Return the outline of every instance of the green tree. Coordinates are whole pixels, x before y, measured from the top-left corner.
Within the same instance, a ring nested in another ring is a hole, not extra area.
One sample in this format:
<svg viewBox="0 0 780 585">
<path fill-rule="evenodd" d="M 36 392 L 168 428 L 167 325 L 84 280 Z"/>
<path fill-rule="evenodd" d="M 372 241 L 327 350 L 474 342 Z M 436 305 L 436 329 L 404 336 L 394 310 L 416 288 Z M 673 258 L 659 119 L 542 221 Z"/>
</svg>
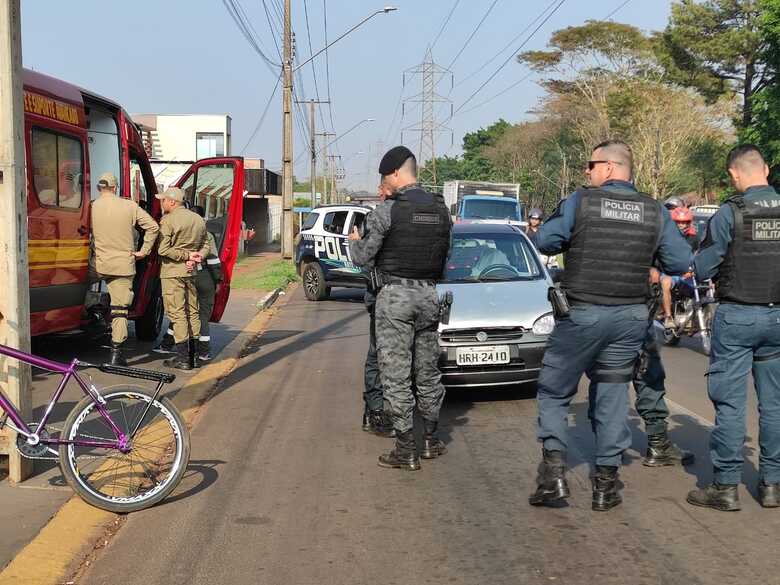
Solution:
<svg viewBox="0 0 780 585">
<path fill-rule="evenodd" d="M 755 143 L 762 151 L 768 163 L 773 169 L 773 177 L 776 182 L 780 177 L 780 88 L 776 83 L 772 83 L 757 91 L 754 95 L 752 123 L 743 130 L 740 137 L 743 141 Z M 762 15 L 760 29 L 765 48 L 764 57 L 767 64 L 767 68 L 773 71 L 780 71 L 780 0 L 762 0 L 760 4 Z"/>
<path fill-rule="evenodd" d="M 694 88 L 712 103 L 722 96 L 741 97 L 741 114 L 736 122 L 740 128 L 748 128 L 753 122 L 755 96 L 772 82 L 774 71 L 765 61 L 766 45 L 761 32 L 761 0 L 680 0 L 672 5 L 670 21 L 665 31 L 656 37 L 656 48 L 658 59 L 665 68 L 668 79 L 676 83 Z"/>
</svg>

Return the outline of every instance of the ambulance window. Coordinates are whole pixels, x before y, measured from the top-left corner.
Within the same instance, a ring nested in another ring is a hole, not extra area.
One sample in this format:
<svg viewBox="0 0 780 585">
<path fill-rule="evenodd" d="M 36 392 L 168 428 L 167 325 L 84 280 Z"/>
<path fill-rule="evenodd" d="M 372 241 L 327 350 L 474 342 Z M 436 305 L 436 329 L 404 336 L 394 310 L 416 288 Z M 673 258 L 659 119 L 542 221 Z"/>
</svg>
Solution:
<svg viewBox="0 0 780 585">
<path fill-rule="evenodd" d="M 130 198 L 138 203 L 144 209 L 149 211 L 147 190 L 140 164 L 135 160 L 130 160 Z"/>
<path fill-rule="evenodd" d="M 34 188 L 39 201 L 44 205 L 76 209 L 81 207 L 83 192 L 83 150 L 81 142 L 77 139 L 37 128 L 32 128 L 31 152 Z"/>
<path fill-rule="evenodd" d="M 232 193 L 234 176 L 233 165 L 228 163 L 212 164 L 199 167 L 196 171 L 182 186 L 185 191 L 185 198 L 193 204 L 202 206 L 206 212 L 207 219 L 219 218 L 225 215 L 229 207 L 229 203 Z"/>
<path fill-rule="evenodd" d="M 348 211 L 341 211 L 339 212 L 332 212 L 325 215 L 323 227 L 327 232 L 338 234 L 343 234 L 344 228 L 347 219 Z"/>
</svg>

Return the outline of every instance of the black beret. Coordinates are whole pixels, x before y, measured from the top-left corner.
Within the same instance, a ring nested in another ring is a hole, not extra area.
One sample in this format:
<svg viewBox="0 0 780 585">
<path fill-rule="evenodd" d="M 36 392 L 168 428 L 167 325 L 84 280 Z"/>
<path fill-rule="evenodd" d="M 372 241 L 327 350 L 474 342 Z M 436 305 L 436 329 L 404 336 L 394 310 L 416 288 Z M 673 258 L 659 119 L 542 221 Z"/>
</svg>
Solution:
<svg viewBox="0 0 780 585">
<path fill-rule="evenodd" d="M 388 151 L 381 160 L 378 171 L 380 175 L 385 176 L 394 172 L 400 168 L 409 157 L 414 158 L 414 154 L 405 146 L 396 146 Z"/>
</svg>

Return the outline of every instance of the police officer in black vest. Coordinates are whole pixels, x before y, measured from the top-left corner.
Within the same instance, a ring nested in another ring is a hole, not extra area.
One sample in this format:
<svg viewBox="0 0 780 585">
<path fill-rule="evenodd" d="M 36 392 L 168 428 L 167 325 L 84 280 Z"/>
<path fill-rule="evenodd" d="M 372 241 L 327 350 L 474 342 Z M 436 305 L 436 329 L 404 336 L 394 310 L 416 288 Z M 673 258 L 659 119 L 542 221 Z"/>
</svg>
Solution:
<svg viewBox="0 0 780 585">
<path fill-rule="evenodd" d="M 435 286 L 441 277 L 449 250 L 451 219 L 443 199 L 421 189 L 416 182 L 417 169 L 415 157 L 406 147 L 398 146 L 387 152 L 380 163 L 379 173 L 393 194 L 367 217 L 368 235 L 362 240 L 356 230 L 350 236 L 350 251 L 354 263 L 365 265 L 373 261 L 382 281 L 377 297 L 375 311 L 377 348 L 385 408 L 396 433 L 396 445 L 392 451 L 379 457 L 381 467 L 420 470 L 420 457 L 431 460 L 445 453 L 446 448 L 437 435 L 438 418 L 444 395 L 438 364 L 439 354 L 438 337 L 439 301 Z M 413 425 L 415 404 L 423 420 L 423 444 L 419 457 L 416 449 Z M 412 390 L 412 383 L 416 388 L 416 397 Z"/>
<path fill-rule="evenodd" d="M 568 309 L 560 303 L 555 328 L 549 340 L 538 385 L 539 439 L 543 444 L 543 460 L 539 469 L 538 488 L 528 501 L 533 505 L 554 504 L 570 496 L 565 474 L 568 411 L 583 372 L 595 383 L 590 387 L 592 427 L 596 436 L 596 459 L 592 507 L 598 511 L 608 510 L 622 502 L 616 483 L 623 452 L 632 443 L 628 422 L 628 387 L 647 328 L 648 270 L 656 258 L 666 273 L 677 274 L 688 271 L 691 261 L 691 251 L 662 205 L 647 195 L 638 192 L 632 183 L 633 158 L 630 146 L 620 141 L 603 142 L 593 150 L 587 173 L 591 186 L 577 191 L 559 205 L 558 209 L 538 232 L 538 247 L 542 253 L 550 255 L 566 252 L 564 277 L 561 286 L 571 304 Z"/>
<path fill-rule="evenodd" d="M 752 370 L 759 408 L 759 502 L 765 508 L 780 507 L 780 196 L 767 182 L 769 171 L 759 150 L 754 145 L 743 145 L 731 150 L 727 164 L 729 175 L 739 195 L 728 200 L 710 220 L 705 239 L 695 259 L 695 272 L 700 280 L 714 278 L 720 303 L 714 318 L 710 364 L 707 374 L 708 393 L 715 407 L 716 417 L 710 440 L 710 454 L 714 470 L 714 482 L 704 488 L 691 491 L 687 496 L 688 503 L 724 511 L 740 510 L 737 487 L 742 473 L 748 374 Z"/>
</svg>

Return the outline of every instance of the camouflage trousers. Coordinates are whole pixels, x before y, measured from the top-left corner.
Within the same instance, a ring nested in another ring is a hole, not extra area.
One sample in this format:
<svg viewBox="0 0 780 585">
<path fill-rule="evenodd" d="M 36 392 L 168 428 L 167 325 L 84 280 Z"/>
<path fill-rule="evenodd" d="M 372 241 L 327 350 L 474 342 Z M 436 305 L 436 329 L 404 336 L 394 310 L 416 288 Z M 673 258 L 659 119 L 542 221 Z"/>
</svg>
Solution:
<svg viewBox="0 0 780 585">
<path fill-rule="evenodd" d="M 383 286 L 378 295 L 375 309 L 377 348 L 381 381 L 384 393 L 385 410 L 397 432 L 405 432 L 413 428 L 413 418 L 415 405 L 423 418 L 434 421 L 438 420 L 445 393 L 438 367 L 439 352 L 438 337 L 439 302 L 435 286 L 408 286 L 397 284 Z M 416 388 L 416 400 L 412 387 L 413 383 Z"/>
</svg>

